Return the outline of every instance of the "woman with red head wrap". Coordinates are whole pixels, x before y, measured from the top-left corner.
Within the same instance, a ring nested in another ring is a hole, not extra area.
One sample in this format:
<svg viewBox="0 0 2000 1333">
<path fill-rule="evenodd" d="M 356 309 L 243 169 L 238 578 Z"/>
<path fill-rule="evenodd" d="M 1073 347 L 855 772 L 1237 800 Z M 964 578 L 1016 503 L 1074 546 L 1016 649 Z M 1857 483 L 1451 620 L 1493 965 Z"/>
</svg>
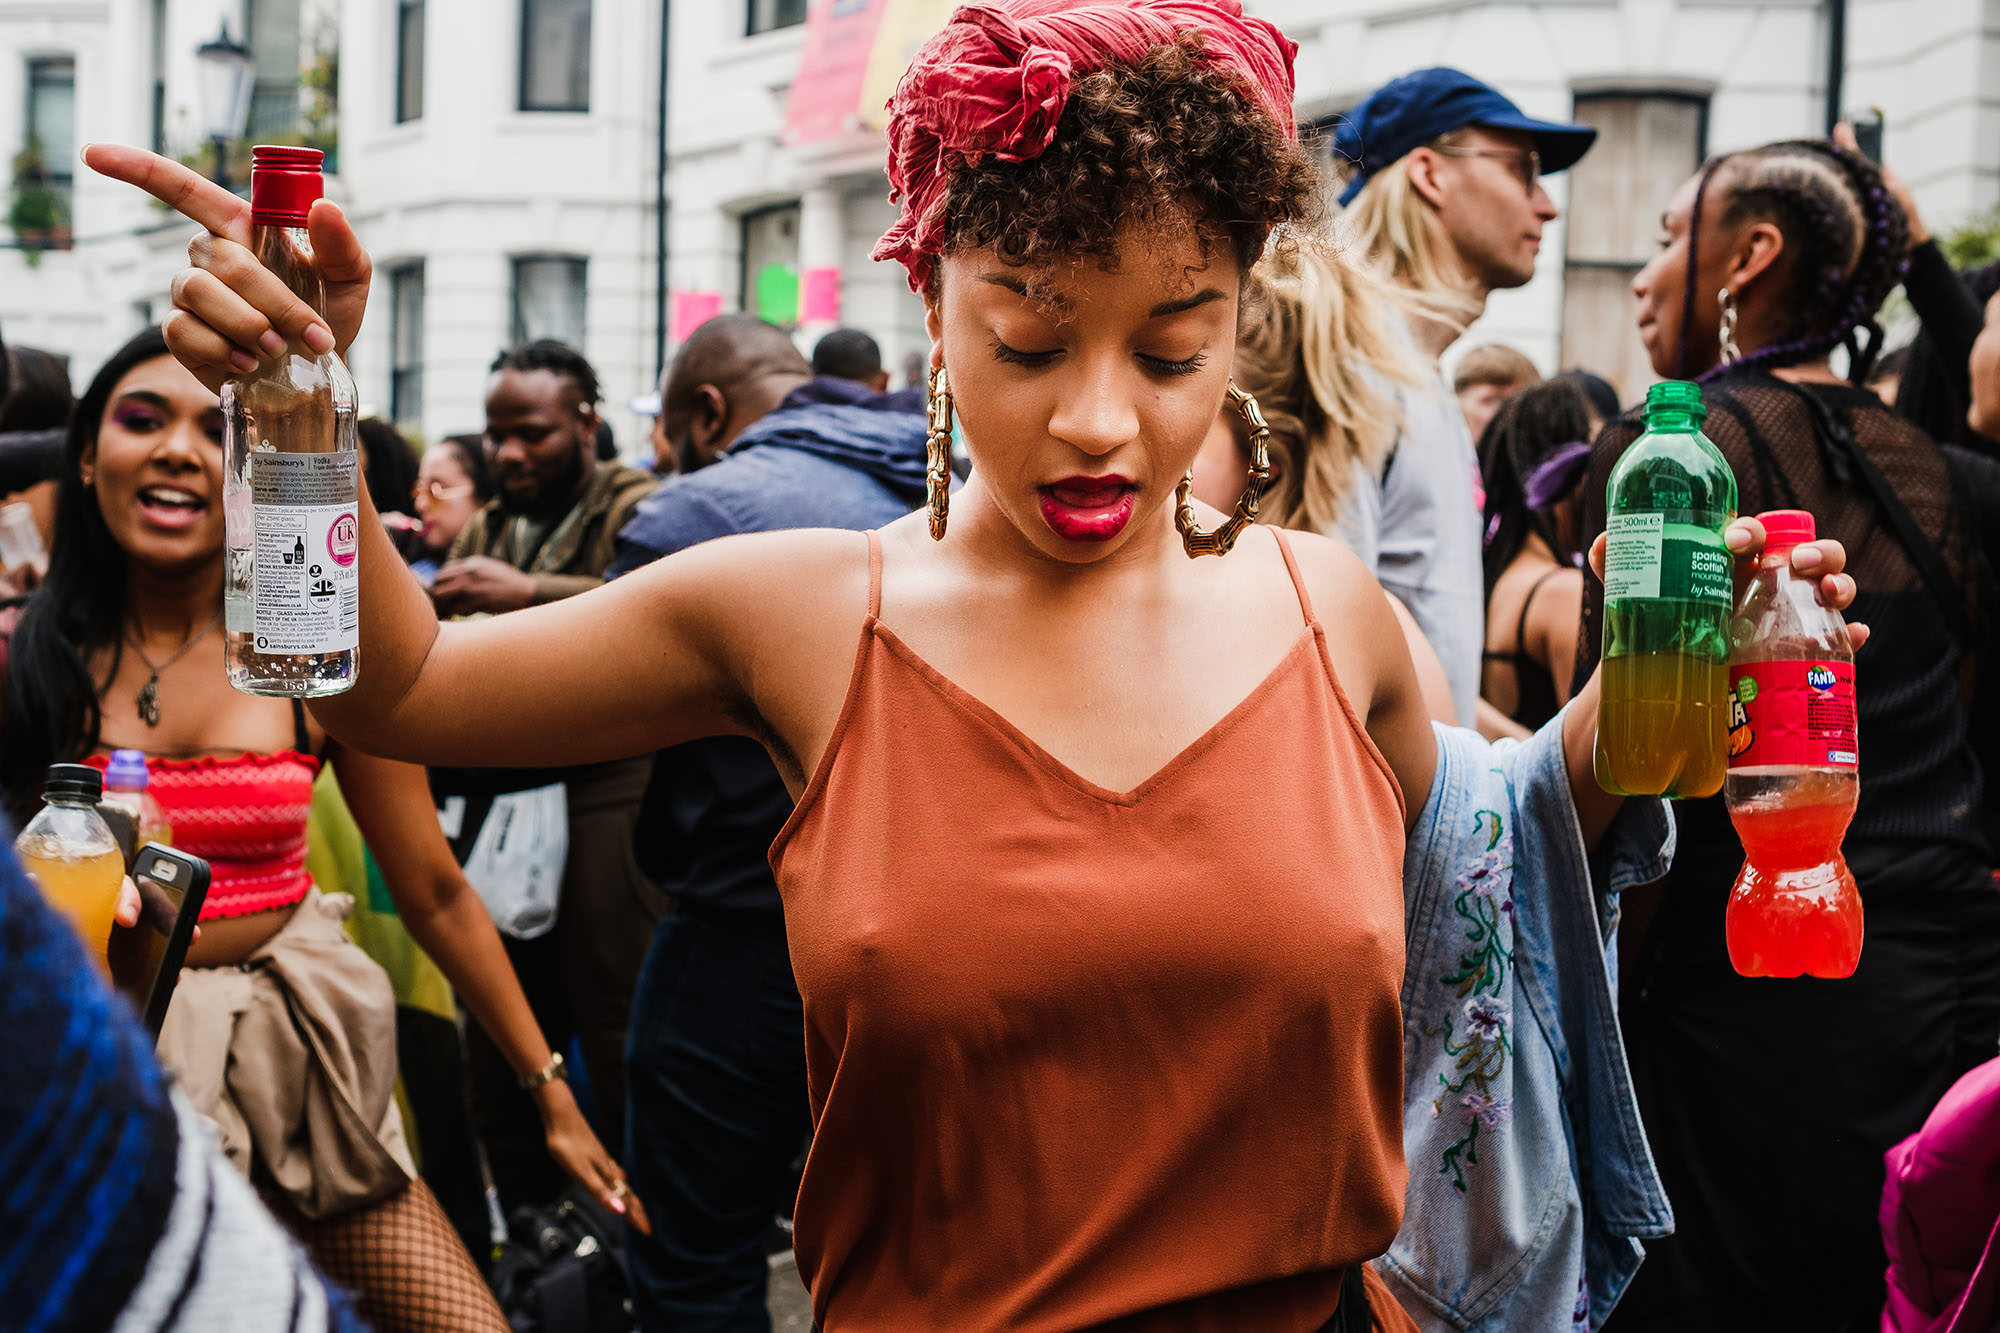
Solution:
<svg viewBox="0 0 2000 1333">
<path fill-rule="evenodd" d="M 1226 521 L 1182 485 L 1224 398 L 1262 424 L 1228 381 L 1242 281 L 1273 228 L 1308 216 L 1319 189 L 1290 117 L 1292 43 L 1232 0 L 1018 1 L 962 7 L 919 55 L 892 100 L 890 176 L 903 212 L 877 253 L 906 265 L 932 334 L 932 494 L 929 509 L 868 536 L 812 529 L 726 538 L 665 559 L 587 596 L 482 622 L 443 626 L 376 528 L 365 522 L 361 682 L 314 710 L 345 741 L 425 762 L 471 765 L 589 763 L 722 733 L 756 737 L 800 799 L 772 852 L 804 1014 L 814 1141 L 795 1213 L 795 1249 L 824 1330 L 1355 1330 L 1412 1327 L 1370 1269 L 1402 1220 L 1402 850 L 1432 785 L 1437 748 L 1396 622 L 1378 586 L 1335 542 L 1256 526 L 1257 478 Z M 241 204 L 162 158 L 97 146 L 89 163 L 172 200 L 207 227 L 169 336 L 195 372 L 219 382 L 265 330 L 344 345 L 359 324 L 368 261 L 334 206 L 317 205 L 312 226 L 330 286 L 325 316 L 288 309 L 243 247 Z M 956 427 L 974 459 L 971 480 L 951 494 L 945 454 Z M 593 664 L 590 688 L 547 689 L 582 660 Z M 1569 751 L 1589 784 L 1591 735 L 1580 725 Z M 1585 829 L 1601 831 L 1612 806 L 1580 800 Z"/>
</svg>

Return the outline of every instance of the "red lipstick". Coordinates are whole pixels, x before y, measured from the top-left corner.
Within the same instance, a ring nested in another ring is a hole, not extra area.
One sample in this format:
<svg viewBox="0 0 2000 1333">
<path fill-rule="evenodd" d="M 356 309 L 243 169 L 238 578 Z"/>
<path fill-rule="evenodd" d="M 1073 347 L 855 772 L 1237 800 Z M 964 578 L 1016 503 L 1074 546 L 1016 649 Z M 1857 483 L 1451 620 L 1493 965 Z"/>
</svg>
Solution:
<svg viewBox="0 0 2000 1333">
<path fill-rule="evenodd" d="M 1115 538 L 1132 518 L 1137 488 L 1126 478 L 1112 474 L 1098 477 L 1074 476 L 1039 488 L 1041 513 L 1046 523 L 1058 536 L 1070 541 L 1103 542 Z"/>
</svg>

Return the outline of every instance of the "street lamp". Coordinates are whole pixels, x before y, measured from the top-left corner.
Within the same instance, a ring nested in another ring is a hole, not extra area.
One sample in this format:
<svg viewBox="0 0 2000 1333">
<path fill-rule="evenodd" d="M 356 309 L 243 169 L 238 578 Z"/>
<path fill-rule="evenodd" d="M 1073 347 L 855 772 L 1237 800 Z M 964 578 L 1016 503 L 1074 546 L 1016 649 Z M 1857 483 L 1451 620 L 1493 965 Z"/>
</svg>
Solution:
<svg viewBox="0 0 2000 1333">
<path fill-rule="evenodd" d="M 231 188 L 227 173 L 226 158 L 229 143 L 246 132 L 255 71 L 250 50 L 231 39 L 225 18 L 218 37 L 197 48 L 199 107 L 205 132 L 214 145 L 215 161 L 212 179 L 225 189 Z"/>
</svg>

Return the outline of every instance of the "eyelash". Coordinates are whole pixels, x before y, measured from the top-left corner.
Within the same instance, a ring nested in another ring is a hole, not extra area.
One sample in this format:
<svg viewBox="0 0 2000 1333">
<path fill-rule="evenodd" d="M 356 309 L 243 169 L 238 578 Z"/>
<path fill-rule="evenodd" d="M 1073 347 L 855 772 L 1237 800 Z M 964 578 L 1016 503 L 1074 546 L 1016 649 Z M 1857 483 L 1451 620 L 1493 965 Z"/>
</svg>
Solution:
<svg viewBox="0 0 2000 1333">
<path fill-rule="evenodd" d="M 1207 357 L 1206 353 L 1198 352 L 1194 355 L 1182 361 L 1171 361 L 1149 356 L 1141 356 L 1141 360 L 1156 373 L 1175 377 L 1192 374 L 1206 365 Z"/>
<path fill-rule="evenodd" d="M 1004 363 L 1034 368 L 1040 368 L 1050 364 L 1059 353 L 1055 350 L 1035 353 L 1026 352 L 1013 348 L 996 338 L 990 343 L 996 359 Z"/>
<path fill-rule="evenodd" d="M 1007 345 L 996 338 L 990 343 L 995 357 L 1002 362 L 1032 368 L 1046 367 L 1060 352 L 1056 350 L 1034 353 L 1024 352 Z M 1206 352 L 1199 352 L 1185 360 L 1175 361 L 1142 355 L 1138 358 L 1152 371 L 1163 376 L 1176 377 L 1195 373 L 1207 363 Z"/>
<path fill-rule="evenodd" d="M 162 419 L 154 414 L 140 409 L 126 408 L 114 413 L 113 420 L 121 428 L 133 433 L 147 433 L 159 429 L 164 424 Z"/>
<path fill-rule="evenodd" d="M 128 407 L 114 411 L 112 418 L 115 424 L 129 433 L 137 435 L 151 434 L 165 428 L 167 420 L 157 414 L 140 408 Z M 222 444 L 224 434 L 221 422 L 203 426 L 203 434 L 211 443 Z"/>
</svg>

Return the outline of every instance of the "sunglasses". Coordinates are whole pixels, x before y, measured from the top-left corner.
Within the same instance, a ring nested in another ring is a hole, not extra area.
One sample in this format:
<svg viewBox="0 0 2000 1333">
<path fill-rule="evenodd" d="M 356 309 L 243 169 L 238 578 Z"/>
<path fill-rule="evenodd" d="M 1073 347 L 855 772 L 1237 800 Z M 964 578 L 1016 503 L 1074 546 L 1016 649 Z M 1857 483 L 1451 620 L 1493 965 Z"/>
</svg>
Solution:
<svg viewBox="0 0 2000 1333">
<path fill-rule="evenodd" d="M 1445 155 L 1461 157 L 1491 158 L 1508 162 L 1513 165 L 1516 176 L 1520 179 L 1526 194 L 1532 197 L 1538 186 L 1541 173 L 1541 159 L 1536 149 L 1512 150 L 1478 148 L 1459 146 L 1433 147 L 1433 151 Z"/>
<path fill-rule="evenodd" d="M 419 482 L 412 490 L 412 501 L 421 504 L 427 500 L 432 503 L 436 503 L 463 498 L 472 494 L 475 488 L 469 483 L 448 487 L 434 480 L 427 482 Z"/>
</svg>

